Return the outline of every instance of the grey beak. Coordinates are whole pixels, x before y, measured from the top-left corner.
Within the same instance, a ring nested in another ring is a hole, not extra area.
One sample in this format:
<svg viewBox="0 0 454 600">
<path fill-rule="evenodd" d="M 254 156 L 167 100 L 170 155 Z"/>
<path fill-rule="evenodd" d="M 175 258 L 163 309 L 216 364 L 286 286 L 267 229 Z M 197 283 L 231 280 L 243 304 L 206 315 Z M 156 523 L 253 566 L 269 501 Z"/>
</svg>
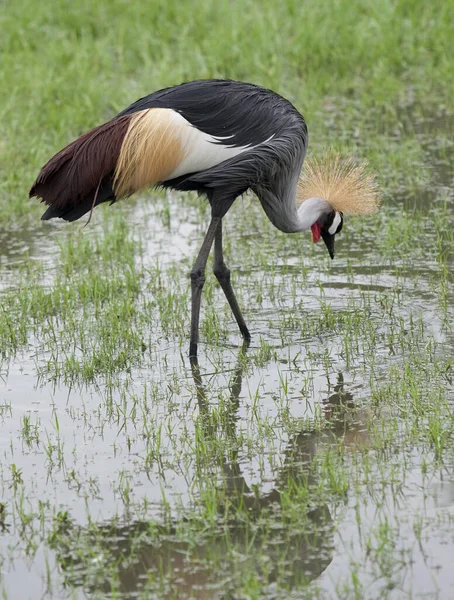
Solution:
<svg viewBox="0 0 454 600">
<path fill-rule="evenodd" d="M 330 255 L 331 259 L 334 259 L 334 245 L 335 235 L 330 234 L 328 231 L 323 231 L 322 229 L 321 235 L 324 241 Z"/>
</svg>

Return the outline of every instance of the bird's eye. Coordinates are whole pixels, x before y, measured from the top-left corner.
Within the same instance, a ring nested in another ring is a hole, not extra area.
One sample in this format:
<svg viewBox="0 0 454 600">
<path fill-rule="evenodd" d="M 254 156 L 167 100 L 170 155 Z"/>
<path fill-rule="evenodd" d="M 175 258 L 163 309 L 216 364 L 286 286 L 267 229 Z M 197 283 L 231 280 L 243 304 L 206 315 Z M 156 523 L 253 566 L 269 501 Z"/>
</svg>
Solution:
<svg viewBox="0 0 454 600">
<path fill-rule="evenodd" d="M 338 212 L 333 212 L 332 215 L 331 221 L 329 226 L 328 229 L 329 234 L 334 235 L 340 232 L 342 228 L 343 222 L 342 214 Z"/>
</svg>

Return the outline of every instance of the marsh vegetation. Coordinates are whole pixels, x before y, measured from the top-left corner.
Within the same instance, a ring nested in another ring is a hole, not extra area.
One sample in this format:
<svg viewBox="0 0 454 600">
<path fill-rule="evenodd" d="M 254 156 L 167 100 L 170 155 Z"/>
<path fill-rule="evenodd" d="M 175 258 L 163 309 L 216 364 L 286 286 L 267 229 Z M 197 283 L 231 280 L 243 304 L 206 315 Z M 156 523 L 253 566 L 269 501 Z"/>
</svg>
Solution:
<svg viewBox="0 0 454 600">
<path fill-rule="evenodd" d="M 24 0 L 1 3 L 0 144 L 0 587 L 3 598 L 195 598 L 218 599 L 309 598 L 445 598 L 454 595 L 451 548 L 454 540 L 453 416 L 454 310 L 454 119 L 451 110 L 454 74 L 450 52 L 452 2 L 301 2 L 129 2 L 114 0 L 105 3 L 52 1 L 50 5 Z M 27 190 L 42 163 L 63 145 L 153 89 L 199 77 L 230 77 L 259 83 L 286 95 L 307 118 L 310 154 L 319 155 L 327 146 L 367 159 L 378 174 L 384 193 L 382 210 L 373 218 L 346 220 L 333 260 L 305 235 L 285 235 L 272 228 L 255 198 L 247 195 L 235 203 L 225 221 L 226 260 L 254 340 L 244 348 L 224 297 L 209 272 L 204 290 L 198 366 L 187 360 L 190 284 L 187 276 L 209 219 L 208 206 L 196 196 L 151 192 L 110 207 L 98 207 L 89 226 L 39 222 L 42 207 L 27 200 Z"/>
</svg>

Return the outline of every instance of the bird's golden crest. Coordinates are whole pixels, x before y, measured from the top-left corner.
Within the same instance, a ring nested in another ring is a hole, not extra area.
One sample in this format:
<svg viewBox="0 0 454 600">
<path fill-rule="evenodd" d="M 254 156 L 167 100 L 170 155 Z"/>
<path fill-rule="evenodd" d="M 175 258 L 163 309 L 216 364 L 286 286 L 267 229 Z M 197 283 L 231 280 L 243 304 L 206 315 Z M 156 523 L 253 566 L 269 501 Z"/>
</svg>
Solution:
<svg viewBox="0 0 454 600">
<path fill-rule="evenodd" d="M 343 158 L 338 154 L 329 154 L 319 159 L 313 159 L 305 163 L 298 182 L 297 195 L 297 205 L 309 198 L 316 197 L 324 199 L 330 203 L 334 210 L 347 214 L 356 215 L 371 215 L 378 209 L 380 202 L 380 189 L 375 177 L 365 161 L 357 162 L 351 157 Z"/>
</svg>

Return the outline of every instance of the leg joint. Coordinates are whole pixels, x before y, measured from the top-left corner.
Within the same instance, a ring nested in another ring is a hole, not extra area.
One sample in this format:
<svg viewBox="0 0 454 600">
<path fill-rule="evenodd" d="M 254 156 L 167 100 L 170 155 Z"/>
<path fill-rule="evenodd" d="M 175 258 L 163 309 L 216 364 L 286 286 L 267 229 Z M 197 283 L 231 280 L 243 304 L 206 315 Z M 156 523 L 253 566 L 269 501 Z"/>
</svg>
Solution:
<svg viewBox="0 0 454 600">
<path fill-rule="evenodd" d="M 215 265 L 213 269 L 213 272 L 216 277 L 219 281 L 230 281 L 230 271 L 223 261 L 222 263 L 216 264 Z"/>
<path fill-rule="evenodd" d="M 197 287 L 203 287 L 203 286 L 205 282 L 205 274 L 203 269 L 199 268 L 194 268 L 190 273 L 191 283 Z"/>
</svg>

